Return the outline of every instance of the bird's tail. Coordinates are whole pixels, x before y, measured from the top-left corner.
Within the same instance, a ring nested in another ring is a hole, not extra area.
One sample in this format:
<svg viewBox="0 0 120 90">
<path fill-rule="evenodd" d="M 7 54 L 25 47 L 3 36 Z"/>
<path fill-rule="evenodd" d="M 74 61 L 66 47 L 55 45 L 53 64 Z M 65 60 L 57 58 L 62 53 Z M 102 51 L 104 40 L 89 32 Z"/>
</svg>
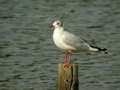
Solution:
<svg viewBox="0 0 120 90">
<path fill-rule="evenodd" d="M 94 46 L 90 46 L 89 50 L 90 49 L 92 51 L 102 51 L 107 54 L 107 49 L 106 48 L 102 48 Z"/>
</svg>

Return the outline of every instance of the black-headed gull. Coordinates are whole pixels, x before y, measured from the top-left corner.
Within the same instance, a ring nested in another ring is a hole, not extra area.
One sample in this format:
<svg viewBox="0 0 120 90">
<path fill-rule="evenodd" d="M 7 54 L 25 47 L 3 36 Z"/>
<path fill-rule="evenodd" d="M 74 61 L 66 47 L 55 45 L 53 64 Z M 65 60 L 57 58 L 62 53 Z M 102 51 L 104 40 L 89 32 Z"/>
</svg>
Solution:
<svg viewBox="0 0 120 90">
<path fill-rule="evenodd" d="M 64 65 L 67 67 L 69 67 L 71 60 L 72 51 L 104 51 L 108 50 L 104 48 L 100 48 L 91 46 L 88 44 L 83 40 L 71 33 L 66 31 L 64 31 L 63 24 L 60 20 L 56 20 L 52 25 L 50 25 L 51 28 L 55 28 L 53 34 L 53 40 L 56 46 L 61 49 L 65 51 L 65 56 Z M 69 52 L 69 61 L 67 61 L 67 52 Z"/>
</svg>

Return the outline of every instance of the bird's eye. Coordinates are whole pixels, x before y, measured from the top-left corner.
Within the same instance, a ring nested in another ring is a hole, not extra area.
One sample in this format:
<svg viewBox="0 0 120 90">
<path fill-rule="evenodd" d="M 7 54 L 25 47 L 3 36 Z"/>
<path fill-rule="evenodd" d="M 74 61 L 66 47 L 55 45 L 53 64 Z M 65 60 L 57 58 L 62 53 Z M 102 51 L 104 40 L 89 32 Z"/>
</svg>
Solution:
<svg viewBox="0 0 120 90">
<path fill-rule="evenodd" d="M 57 22 L 57 26 L 58 25 L 61 23 Z"/>
</svg>

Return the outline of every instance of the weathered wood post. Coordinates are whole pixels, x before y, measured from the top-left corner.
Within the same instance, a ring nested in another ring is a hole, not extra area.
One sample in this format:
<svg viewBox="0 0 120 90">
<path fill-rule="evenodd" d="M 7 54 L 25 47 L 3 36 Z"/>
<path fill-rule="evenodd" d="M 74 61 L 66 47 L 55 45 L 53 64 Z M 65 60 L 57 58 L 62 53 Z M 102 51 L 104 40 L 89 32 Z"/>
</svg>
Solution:
<svg viewBox="0 0 120 90">
<path fill-rule="evenodd" d="M 69 68 L 63 66 L 65 65 L 61 63 L 61 64 L 58 65 L 58 90 L 79 90 L 79 86 L 78 73 L 78 65 L 74 64 L 71 64 Z"/>
</svg>

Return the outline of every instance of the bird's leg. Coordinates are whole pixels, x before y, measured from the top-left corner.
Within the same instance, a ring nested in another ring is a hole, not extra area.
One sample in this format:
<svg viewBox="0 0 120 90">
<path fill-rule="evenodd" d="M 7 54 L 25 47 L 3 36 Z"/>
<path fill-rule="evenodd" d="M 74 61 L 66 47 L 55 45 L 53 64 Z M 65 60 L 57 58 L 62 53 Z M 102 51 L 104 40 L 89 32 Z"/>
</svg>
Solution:
<svg viewBox="0 0 120 90">
<path fill-rule="evenodd" d="M 69 55 L 69 62 L 68 60 L 65 64 L 65 67 L 68 67 L 68 69 L 70 65 L 72 52 L 70 50 Z"/>
<path fill-rule="evenodd" d="M 64 63 L 68 62 L 67 61 L 67 50 L 65 53 L 65 56 Z"/>
<path fill-rule="evenodd" d="M 66 64 L 67 62 L 67 51 L 65 51 L 65 57 L 64 62 L 60 62 L 63 64 Z"/>
<path fill-rule="evenodd" d="M 72 52 L 70 50 L 69 55 L 69 64 L 71 61 Z"/>
</svg>

